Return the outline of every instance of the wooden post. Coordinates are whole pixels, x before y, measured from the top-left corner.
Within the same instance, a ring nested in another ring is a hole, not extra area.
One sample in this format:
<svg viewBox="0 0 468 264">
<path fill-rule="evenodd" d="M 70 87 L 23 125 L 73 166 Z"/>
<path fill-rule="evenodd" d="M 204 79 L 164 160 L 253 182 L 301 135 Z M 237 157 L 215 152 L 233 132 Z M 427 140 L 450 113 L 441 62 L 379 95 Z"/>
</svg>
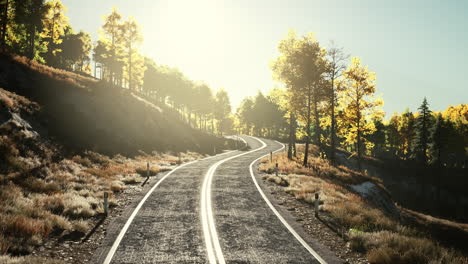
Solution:
<svg viewBox="0 0 468 264">
<path fill-rule="evenodd" d="M 276 176 L 278 176 L 279 168 L 278 167 L 278 163 L 276 163 L 275 172 Z"/>
<path fill-rule="evenodd" d="M 147 164 L 147 178 L 149 179 L 150 174 L 149 170 L 150 166 L 148 161 Z"/>
<path fill-rule="evenodd" d="M 270 152 L 270 162 L 272 162 L 272 152 Z"/>
<path fill-rule="evenodd" d="M 181 164 L 182 162 L 181 158 L 181 154 L 179 151 L 178 156 L 178 163 Z"/>
<path fill-rule="evenodd" d="M 317 193 L 315 193 L 314 209 L 315 213 L 315 217 L 317 217 L 318 219 L 319 213 L 318 215 L 319 209 L 319 194 Z"/>
<path fill-rule="evenodd" d="M 104 205 L 103 203 L 104 209 L 104 215 L 107 216 L 108 216 L 108 192 L 104 192 Z"/>
</svg>

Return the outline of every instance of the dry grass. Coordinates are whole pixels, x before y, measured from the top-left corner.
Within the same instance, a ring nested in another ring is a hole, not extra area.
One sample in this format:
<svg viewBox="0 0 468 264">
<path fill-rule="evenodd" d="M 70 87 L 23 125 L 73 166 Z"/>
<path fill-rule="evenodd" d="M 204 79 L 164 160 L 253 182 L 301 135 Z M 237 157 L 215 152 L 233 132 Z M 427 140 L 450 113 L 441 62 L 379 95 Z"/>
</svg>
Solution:
<svg viewBox="0 0 468 264">
<path fill-rule="evenodd" d="M 260 166 L 260 170 L 269 173 L 273 173 L 277 162 L 278 163 L 279 173 L 287 175 L 292 174 L 315 176 L 333 181 L 340 184 L 359 184 L 367 181 L 371 181 L 380 185 L 381 181 L 377 178 L 366 175 L 366 174 L 351 170 L 343 166 L 336 167 L 331 165 L 329 161 L 315 156 L 310 156 L 308 159 L 308 164 L 305 168 L 302 164 L 303 162 L 303 156 L 301 153 L 291 161 L 287 157 L 287 153 L 282 152 L 273 155 L 273 159 L 271 162 L 269 157 L 263 158 Z M 315 146 L 310 147 L 313 154 Z M 301 149 L 299 146 L 298 151 Z"/>
<path fill-rule="evenodd" d="M 467 263 L 467 259 L 452 251 L 439 246 L 431 240 L 424 238 L 412 237 L 393 232 L 384 231 L 370 233 L 360 232 L 351 233 L 350 238 L 350 247 L 355 250 L 360 251 L 367 252 L 367 257 L 370 263 L 381 263 L 383 264 L 404 263 Z"/>
<path fill-rule="evenodd" d="M 36 72 L 38 72 L 53 79 L 65 82 L 70 85 L 77 86 L 83 88 L 88 86 L 91 84 L 98 82 L 98 80 L 75 73 L 60 69 L 58 69 L 45 65 L 29 59 L 23 56 L 13 56 L 11 59 L 19 63 Z"/>
<path fill-rule="evenodd" d="M 166 153 L 159 153 L 145 154 L 131 159 L 119 155 L 113 158 L 92 152 L 86 152 L 79 156 L 75 155 L 70 159 L 64 159 L 57 163 L 52 163 L 48 167 L 32 173 L 30 168 L 20 173 L 11 173 L 7 176 L 3 175 L 0 183 L 0 200 L 2 204 L 0 208 L 0 254 L 10 253 L 21 254 L 31 251 L 34 247 L 41 244 L 51 233 L 64 235 L 74 231 L 85 234 L 90 228 L 88 219 L 103 213 L 103 200 L 104 192 L 109 192 L 109 207 L 119 206 L 115 194 L 124 190 L 126 184 L 133 184 L 142 182 L 143 177 L 138 173 L 145 167 L 144 174 L 146 176 L 146 162 L 150 162 L 152 175 L 170 169 L 168 165 L 173 163 L 179 156 Z M 21 152 L 6 138 L 3 146 L 9 147 L 3 152 L 15 157 L 21 157 Z M 194 153 L 182 153 L 180 159 L 185 161 L 199 159 L 201 155 Z M 34 173 L 40 173 L 40 177 Z M 10 182 L 5 185 L 1 185 L 6 182 Z"/>
<path fill-rule="evenodd" d="M 2 105 L 8 109 L 13 112 L 17 112 L 21 110 L 22 110 L 28 113 L 32 113 L 40 109 L 39 105 L 36 103 L 31 101 L 25 97 L 16 94 L 8 91 L 4 89 L 0 88 L 0 105 Z"/>
<path fill-rule="evenodd" d="M 54 260 L 49 258 L 33 257 L 31 256 L 19 257 L 1 256 L 0 254 L 0 264 L 61 264 L 65 263 L 59 260 Z"/>
<path fill-rule="evenodd" d="M 6 95 L 2 93 L 0 95 L 0 103 L 4 106 L 9 109 L 13 109 L 14 105 L 14 101 Z"/>
<path fill-rule="evenodd" d="M 285 186 L 284 190 L 296 198 L 313 204 L 315 192 L 320 194 L 320 200 L 324 202 L 319 209 L 333 220 L 333 225 L 338 226 L 341 233 L 349 237 L 351 249 L 365 253 L 368 259 L 372 263 L 468 263 L 468 259 L 458 253 L 445 248 L 425 235 L 426 230 L 421 230 L 415 227 L 405 225 L 398 219 L 392 218 L 366 200 L 348 190 L 348 185 L 361 183 L 365 181 L 372 181 L 379 185 L 383 185 L 380 181 L 364 174 L 353 171 L 345 167 L 332 167 L 329 162 L 316 157 L 311 157 L 307 168 L 302 167 L 300 158 L 291 161 L 287 159 L 286 153 L 278 153 L 273 156 L 273 162 L 270 161 L 270 157 L 262 159 L 260 170 L 270 173 L 263 176 L 263 178 L 280 185 Z M 280 176 L 272 175 L 276 161 L 279 165 Z M 425 221 L 431 220 L 441 225 L 443 221 L 436 221 L 432 218 Z"/>
</svg>

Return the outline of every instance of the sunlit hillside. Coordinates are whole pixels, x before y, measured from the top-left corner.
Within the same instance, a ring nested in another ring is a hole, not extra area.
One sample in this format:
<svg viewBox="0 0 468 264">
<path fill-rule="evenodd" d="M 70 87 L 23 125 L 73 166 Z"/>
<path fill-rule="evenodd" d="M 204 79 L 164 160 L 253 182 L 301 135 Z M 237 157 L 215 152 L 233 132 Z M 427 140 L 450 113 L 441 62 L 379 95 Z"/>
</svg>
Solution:
<svg viewBox="0 0 468 264">
<path fill-rule="evenodd" d="M 63 144 L 77 150 L 91 150 L 109 154 L 135 154 L 140 150 L 150 152 L 154 150 L 167 151 L 194 151 L 206 153 L 212 153 L 216 145 L 220 150 L 223 143 L 215 137 L 191 127 L 183 121 L 178 113 L 166 106 L 144 99 L 141 94 L 133 93 L 126 89 L 117 89 L 101 81 L 88 77 L 38 64 L 22 57 L 11 57 L 7 55 L 2 55 L 0 70 L 3 74 L 0 82 L 2 87 L 13 92 L 23 95 L 40 105 L 40 109 L 34 118 L 42 127 L 46 126 L 47 130 L 41 131 L 45 135 L 57 138 Z"/>
</svg>

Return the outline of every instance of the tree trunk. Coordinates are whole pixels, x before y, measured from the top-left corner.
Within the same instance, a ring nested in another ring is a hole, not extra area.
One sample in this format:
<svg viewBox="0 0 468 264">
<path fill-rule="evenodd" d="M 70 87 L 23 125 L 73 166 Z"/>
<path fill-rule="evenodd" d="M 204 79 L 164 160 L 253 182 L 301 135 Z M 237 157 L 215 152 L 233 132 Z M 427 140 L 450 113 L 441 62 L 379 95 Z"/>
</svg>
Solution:
<svg viewBox="0 0 468 264">
<path fill-rule="evenodd" d="M 320 123 L 319 119 L 318 104 L 318 99 L 316 94 L 314 97 L 314 112 L 315 130 L 315 139 L 317 146 L 318 146 L 320 155 L 322 155 L 321 133 Z"/>
<path fill-rule="evenodd" d="M 35 40 L 36 30 L 35 25 L 32 25 L 30 30 L 31 30 L 30 34 L 29 53 L 29 57 L 31 60 L 34 59 L 35 47 Z"/>
<path fill-rule="evenodd" d="M 361 162 L 361 154 L 362 156 L 361 149 L 361 129 L 360 125 L 361 115 L 360 108 L 359 95 L 358 93 L 357 100 L 357 147 L 357 156 L 358 170 L 361 171 L 362 171 Z"/>
<path fill-rule="evenodd" d="M 309 142 L 310 138 L 310 126 L 311 122 L 310 118 L 311 110 L 311 99 L 310 86 L 309 88 L 309 93 L 307 99 L 307 115 L 306 134 L 306 138 L 304 155 L 303 166 L 306 167 L 308 163 Z"/>
<path fill-rule="evenodd" d="M 331 132 L 330 130 L 331 141 L 330 160 L 333 165 L 337 164 L 336 163 L 335 158 L 336 147 L 335 136 L 335 121 L 336 123 L 335 116 L 335 100 L 334 81 L 335 77 L 333 75 L 332 80 L 332 86 L 331 105 Z"/>
<path fill-rule="evenodd" d="M 132 49 L 131 42 L 129 42 L 129 89 L 131 90 L 133 89 L 132 76 Z"/>
<path fill-rule="evenodd" d="M 6 0 L 4 5 L 4 9 L 2 25 L 2 31 L 1 42 L 0 46 L 5 52 L 6 48 L 6 30 L 8 23 L 8 12 L 9 0 Z"/>
<path fill-rule="evenodd" d="M 294 138 L 293 134 L 294 132 L 294 123 L 293 125 L 294 119 L 294 115 L 292 112 L 290 115 L 290 119 L 289 136 L 288 154 L 288 159 L 291 160 L 292 160 L 293 152 Z"/>
</svg>

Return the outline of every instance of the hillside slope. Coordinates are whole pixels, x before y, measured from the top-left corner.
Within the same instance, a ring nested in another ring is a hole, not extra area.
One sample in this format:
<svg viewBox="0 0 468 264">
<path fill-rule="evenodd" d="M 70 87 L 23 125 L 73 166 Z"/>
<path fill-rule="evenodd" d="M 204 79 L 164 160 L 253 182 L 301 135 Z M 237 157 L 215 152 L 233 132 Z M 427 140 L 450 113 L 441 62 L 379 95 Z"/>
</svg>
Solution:
<svg viewBox="0 0 468 264">
<path fill-rule="evenodd" d="M 14 57 L 7 55 L 0 55 L 0 87 L 23 96 L 38 104 L 40 108 L 29 121 L 42 127 L 37 131 L 43 136 L 52 137 L 71 150 L 90 150 L 107 154 L 136 154 L 140 150 L 150 152 L 154 150 L 163 151 L 184 151 L 188 150 L 204 153 L 212 153 L 214 146 L 219 145 L 216 149 L 221 150 L 224 140 L 192 128 L 182 121 L 176 113 L 164 106 L 157 106 L 144 100 L 137 95 L 125 89 L 114 88 L 99 80 L 52 68 L 30 61 L 22 57 Z"/>
</svg>

